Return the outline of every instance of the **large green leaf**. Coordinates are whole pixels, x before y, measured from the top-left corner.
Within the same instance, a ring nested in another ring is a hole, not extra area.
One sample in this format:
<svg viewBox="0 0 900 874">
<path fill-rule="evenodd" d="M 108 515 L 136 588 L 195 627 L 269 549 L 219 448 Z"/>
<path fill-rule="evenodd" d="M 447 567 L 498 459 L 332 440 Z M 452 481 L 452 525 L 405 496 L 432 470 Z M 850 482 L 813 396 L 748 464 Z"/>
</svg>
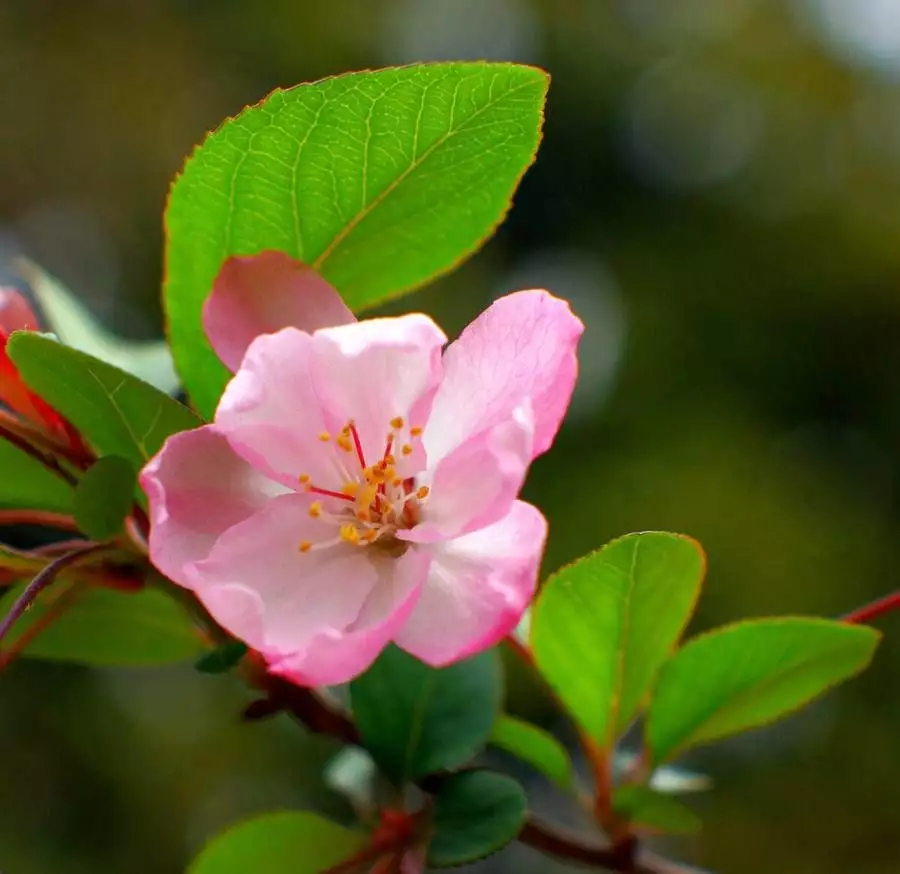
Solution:
<svg viewBox="0 0 900 874">
<path fill-rule="evenodd" d="M 50 471 L 39 462 L 17 447 L 5 440 L 0 439 L 0 500 L 0 507 L 20 509 L 37 509 L 71 514 L 74 494 L 74 489 L 60 477 Z"/>
<path fill-rule="evenodd" d="M 497 851 L 514 839 L 524 823 L 527 810 L 527 799 L 520 785 L 510 777 L 486 771 L 472 771 L 455 775 L 447 779 L 435 799 L 434 818 L 434 833 L 428 848 L 428 865 L 435 868 L 463 865 L 485 857 Z"/>
<path fill-rule="evenodd" d="M 22 653 L 31 657 L 99 666 L 137 666 L 166 664 L 196 658 L 203 650 L 203 644 L 196 628 L 184 609 L 175 601 L 159 591 L 148 589 L 133 593 L 97 588 L 69 594 L 70 580 L 59 580 L 17 621 L 4 644 L 11 647 L 35 623 L 41 622 L 49 610 L 54 610 L 59 597 L 59 615 L 41 631 Z M 0 601 L 0 616 L 5 614 L 24 587 L 17 584 Z"/>
<path fill-rule="evenodd" d="M 655 532 L 625 536 L 556 573 L 545 585 L 531 614 L 531 645 L 538 667 L 576 720 L 602 748 L 609 749 L 637 713 L 659 669 L 672 650 L 691 615 L 701 586 L 705 565 L 703 553 L 696 541 L 679 535 Z"/>
<path fill-rule="evenodd" d="M 499 717 L 493 728 L 490 739 L 490 743 L 527 762 L 563 789 L 570 790 L 574 782 L 574 775 L 571 757 L 561 742 L 548 732 L 528 722 L 504 714 Z"/>
<path fill-rule="evenodd" d="M 76 521 L 81 531 L 94 540 L 100 541 L 112 538 L 121 532 L 125 520 L 132 508 L 137 472 L 129 460 L 117 455 L 107 455 L 93 464 L 81 479 L 76 488 L 74 503 L 74 513 Z"/>
<path fill-rule="evenodd" d="M 165 301 L 175 362 L 198 410 L 209 416 L 228 376 L 206 343 L 201 326 L 201 307 L 226 256 L 280 250 L 313 266 L 335 285 L 352 308 L 370 306 L 422 284 L 471 254 L 502 220 L 518 182 L 533 159 L 538 145 L 548 78 L 542 70 L 513 64 L 439 63 L 348 74 L 278 92 L 226 122 L 196 150 L 173 185 L 166 213 L 167 240 Z"/>
<path fill-rule="evenodd" d="M 634 784 L 621 787 L 613 793 L 613 807 L 615 812 L 630 822 L 655 832 L 676 833 L 692 833 L 700 830 L 702 824 L 698 816 L 689 808 L 669 795 L 658 792 L 647 786 Z"/>
<path fill-rule="evenodd" d="M 211 840 L 188 868 L 188 874 L 308 874 L 317 874 L 356 854 L 365 844 L 365 834 L 342 827 L 315 814 L 306 812 L 283 811 L 265 814 L 235 825 Z"/>
<path fill-rule="evenodd" d="M 367 672 L 351 683 L 351 699 L 356 721 L 365 746 L 386 775 L 399 785 L 435 771 L 458 767 L 469 761 L 487 742 L 501 702 L 502 682 L 498 656 L 492 650 L 441 669 L 432 669 L 395 646 L 386 649 Z"/>
<path fill-rule="evenodd" d="M 869 628 L 821 619 L 805 618 L 778 618 L 735 623 L 698 637 L 686 644 L 661 670 L 647 719 L 646 738 L 655 764 L 687 749 L 760 726 L 791 713 L 836 684 L 856 674 L 869 664 L 879 640 L 879 633 Z"/>
<path fill-rule="evenodd" d="M 49 337 L 29 332 L 17 332 L 12 335 L 7 350 L 25 382 L 75 425 L 100 455 L 115 454 L 127 458 L 137 471 L 159 450 L 167 437 L 174 433 L 196 427 L 202 423 L 191 411 L 154 387 L 119 369 L 84 353 L 65 346 Z"/>
</svg>

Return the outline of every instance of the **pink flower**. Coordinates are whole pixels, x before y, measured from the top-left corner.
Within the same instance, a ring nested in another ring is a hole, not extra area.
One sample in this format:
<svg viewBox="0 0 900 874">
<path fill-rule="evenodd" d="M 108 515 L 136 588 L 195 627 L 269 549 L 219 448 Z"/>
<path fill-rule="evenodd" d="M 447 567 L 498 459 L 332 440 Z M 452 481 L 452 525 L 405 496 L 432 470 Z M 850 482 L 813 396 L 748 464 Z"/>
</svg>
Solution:
<svg viewBox="0 0 900 874">
<path fill-rule="evenodd" d="M 516 499 L 532 459 L 550 447 L 569 402 L 577 371 L 575 349 L 583 327 L 564 302 L 543 291 L 522 291 L 497 300 L 442 353 L 447 338 L 431 319 L 421 314 L 356 321 L 326 281 L 283 254 L 268 252 L 251 258 L 231 258 L 222 269 L 204 311 L 205 331 L 220 357 L 235 373 L 220 401 L 213 425 L 174 435 L 141 474 L 151 514 L 150 557 L 174 581 L 194 591 L 218 623 L 266 657 L 270 670 L 305 685 L 339 684 L 362 672 L 390 641 L 431 665 L 442 666 L 492 646 L 514 628 L 534 593 L 547 523 L 537 508 Z"/>
</svg>

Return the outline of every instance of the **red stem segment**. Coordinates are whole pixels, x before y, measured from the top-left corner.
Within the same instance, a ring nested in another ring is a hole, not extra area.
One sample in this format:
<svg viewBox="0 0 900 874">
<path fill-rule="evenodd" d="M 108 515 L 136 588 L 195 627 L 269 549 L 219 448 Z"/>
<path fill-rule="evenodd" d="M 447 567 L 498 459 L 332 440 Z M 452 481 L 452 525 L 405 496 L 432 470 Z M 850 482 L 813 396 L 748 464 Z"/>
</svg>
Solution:
<svg viewBox="0 0 900 874">
<path fill-rule="evenodd" d="M 879 617 L 900 608 L 900 589 L 848 613 L 841 617 L 842 621 L 854 624 L 866 624 Z"/>
</svg>

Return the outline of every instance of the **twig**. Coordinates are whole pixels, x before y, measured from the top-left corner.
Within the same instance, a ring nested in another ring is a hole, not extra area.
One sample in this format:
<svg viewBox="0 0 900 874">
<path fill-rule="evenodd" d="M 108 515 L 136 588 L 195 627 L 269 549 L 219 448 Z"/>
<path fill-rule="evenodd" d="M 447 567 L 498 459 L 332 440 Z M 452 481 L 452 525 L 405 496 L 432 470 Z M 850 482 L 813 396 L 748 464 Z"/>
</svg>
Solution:
<svg viewBox="0 0 900 874">
<path fill-rule="evenodd" d="M 900 609 L 900 591 L 896 591 L 848 613 L 841 617 L 842 621 L 854 624 L 865 624 L 894 610 Z"/>
<path fill-rule="evenodd" d="M 60 572 L 77 563 L 86 557 L 109 548 L 108 544 L 92 544 L 62 556 L 46 566 L 29 584 L 13 605 L 9 612 L 0 623 L 0 642 L 4 638 L 16 622 L 34 602 L 41 592 L 54 582 Z"/>
<path fill-rule="evenodd" d="M 59 529 L 70 532 L 79 533 L 79 529 L 72 515 L 39 510 L 17 509 L 5 509 L 0 511 L 0 527 L 24 525 L 33 525 Z"/>
<path fill-rule="evenodd" d="M 24 631 L 6 650 L 0 651 L 0 671 L 4 670 L 9 664 L 16 660 L 29 645 L 44 631 L 58 619 L 77 597 L 84 593 L 86 586 L 79 585 L 77 581 L 73 581 L 67 589 L 61 593 L 47 609 L 45 613 Z"/>
<path fill-rule="evenodd" d="M 640 853 L 636 840 L 625 841 L 615 847 L 603 847 L 584 843 L 577 837 L 545 822 L 531 814 L 517 837 L 519 841 L 545 854 L 567 861 L 622 874 L 689 874 L 693 869 L 679 868 L 676 864 L 652 855 Z M 257 705 L 268 715 L 281 711 L 290 713 L 314 732 L 329 735 L 349 744 L 360 744 L 360 738 L 356 727 L 350 718 L 340 711 L 331 707 L 310 689 L 300 687 L 280 678 L 268 675 L 256 683 L 267 691 L 267 697 L 249 706 Z M 353 869 L 332 869 L 332 874 Z"/>
</svg>

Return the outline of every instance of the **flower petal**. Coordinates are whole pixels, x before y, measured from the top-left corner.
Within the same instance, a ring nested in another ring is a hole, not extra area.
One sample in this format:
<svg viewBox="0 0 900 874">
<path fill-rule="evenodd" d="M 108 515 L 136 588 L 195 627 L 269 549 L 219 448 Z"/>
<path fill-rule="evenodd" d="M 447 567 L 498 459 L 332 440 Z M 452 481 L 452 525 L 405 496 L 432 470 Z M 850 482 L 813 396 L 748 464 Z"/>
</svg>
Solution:
<svg viewBox="0 0 900 874">
<path fill-rule="evenodd" d="M 427 581 L 410 619 L 394 640 L 398 645 L 416 657 L 434 666 L 442 666 L 470 656 L 494 645 L 515 628 L 533 595 L 547 530 L 546 520 L 536 508 L 516 500 L 509 514 L 497 523 L 456 539 L 414 548 L 430 552 L 432 560 Z"/>
<path fill-rule="evenodd" d="M 337 431 L 352 420 L 359 434 L 368 465 L 382 458 L 392 418 L 403 417 L 405 427 L 424 424 L 442 375 L 441 350 L 448 338 L 431 319 L 421 314 L 411 314 L 402 317 L 374 319 L 316 332 L 314 339 L 316 351 L 313 371 L 316 391 L 322 401 L 329 427 Z M 407 437 L 401 433 L 399 440 L 404 443 Z"/>
<path fill-rule="evenodd" d="M 298 475 L 307 474 L 321 487 L 339 488 L 341 484 L 336 468 L 336 451 L 333 445 L 325 443 L 319 438 L 326 426 L 321 404 L 313 384 L 311 370 L 314 348 L 312 335 L 293 328 L 286 328 L 274 334 L 258 336 L 250 345 L 239 370 L 227 386 L 219 403 L 215 418 L 217 428 L 228 437 L 236 452 L 261 471 L 289 487 L 296 487 Z"/>
<path fill-rule="evenodd" d="M 319 519 L 312 519 L 307 512 L 310 502 L 305 494 L 286 494 L 268 501 L 260 511 L 222 534 L 207 558 L 193 565 L 197 594 L 220 624 L 272 661 L 305 650 L 318 635 L 343 631 L 355 622 L 379 578 L 367 550 L 342 543 L 330 547 L 302 552 L 298 548 L 301 541 L 321 542 L 336 532 Z"/>
<path fill-rule="evenodd" d="M 430 464 L 448 454 L 469 436 L 504 419 L 526 399 L 530 399 L 535 419 L 534 456 L 540 455 L 551 445 L 570 400 L 577 373 L 576 346 L 584 326 L 570 311 L 568 303 L 540 290 L 516 292 L 499 299 L 469 325 L 448 349 L 444 357 L 444 380 L 434 402 L 431 415 L 423 438 Z"/>
<path fill-rule="evenodd" d="M 326 632 L 315 637 L 305 650 L 270 666 L 271 671 L 304 686 L 336 685 L 347 682 L 367 669 L 386 645 L 404 625 L 414 608 L 428 574 L 430 555 L 411 548 L 401 557 L 394 559 L 382 557 L 375 564 L 379 578 L 355 622 L 343 632 Z"/>
<path fill-rule="evenodd" d="M 194 430 L 178 433 L 168 439 L 161 450 L 143 469 L 139 481 L 148 495 L 151 526 L 149 541 L 150 558 L 155 566 L 174 581 L 187 587 L 193 584 L 187 566 L 207 557 L 215 542 L 226 530 L 254 514 L 273 496 L 285 492 L 282 487 L 258 473 L 234 453 L 226 439 L 211 425 Z"/>
<path fill-rule="evenodd" d="M 0 287 L 0 330 L 7 335 L 17 330 L 40 331 L 39 322 L 27 298 L 16 289 L 9 287 Z"/>
<path fill-rule="evenodd" d="M 433 474 L 418 477 L 418 483 L 429 485 L 430 491 L 419 525 L 398 535 L 409 542 L 421 543 L 456 537 L 492 524 L 507 515 L 522 486 L 532 457 L 533 429 L 534 425 L 528 401 L 507 419 L 464 442 L 439 462 Z"/>
<path fill-rule="evenodd" d="M 214 283 L 212 291 L 203 308 L 203 322 L 206 333 L 218 356 L 231 371 L 237 370 L 249 345 L 256 336 L 273 333 L 290 326 L 310 333 L 320 328 L 354 322 L 355 318 L 343 302 L 337 291 L 311 268 L 281 252 L 267 251 L 253 256 L 231 257 L 225 262 Z"/>
</svg>

